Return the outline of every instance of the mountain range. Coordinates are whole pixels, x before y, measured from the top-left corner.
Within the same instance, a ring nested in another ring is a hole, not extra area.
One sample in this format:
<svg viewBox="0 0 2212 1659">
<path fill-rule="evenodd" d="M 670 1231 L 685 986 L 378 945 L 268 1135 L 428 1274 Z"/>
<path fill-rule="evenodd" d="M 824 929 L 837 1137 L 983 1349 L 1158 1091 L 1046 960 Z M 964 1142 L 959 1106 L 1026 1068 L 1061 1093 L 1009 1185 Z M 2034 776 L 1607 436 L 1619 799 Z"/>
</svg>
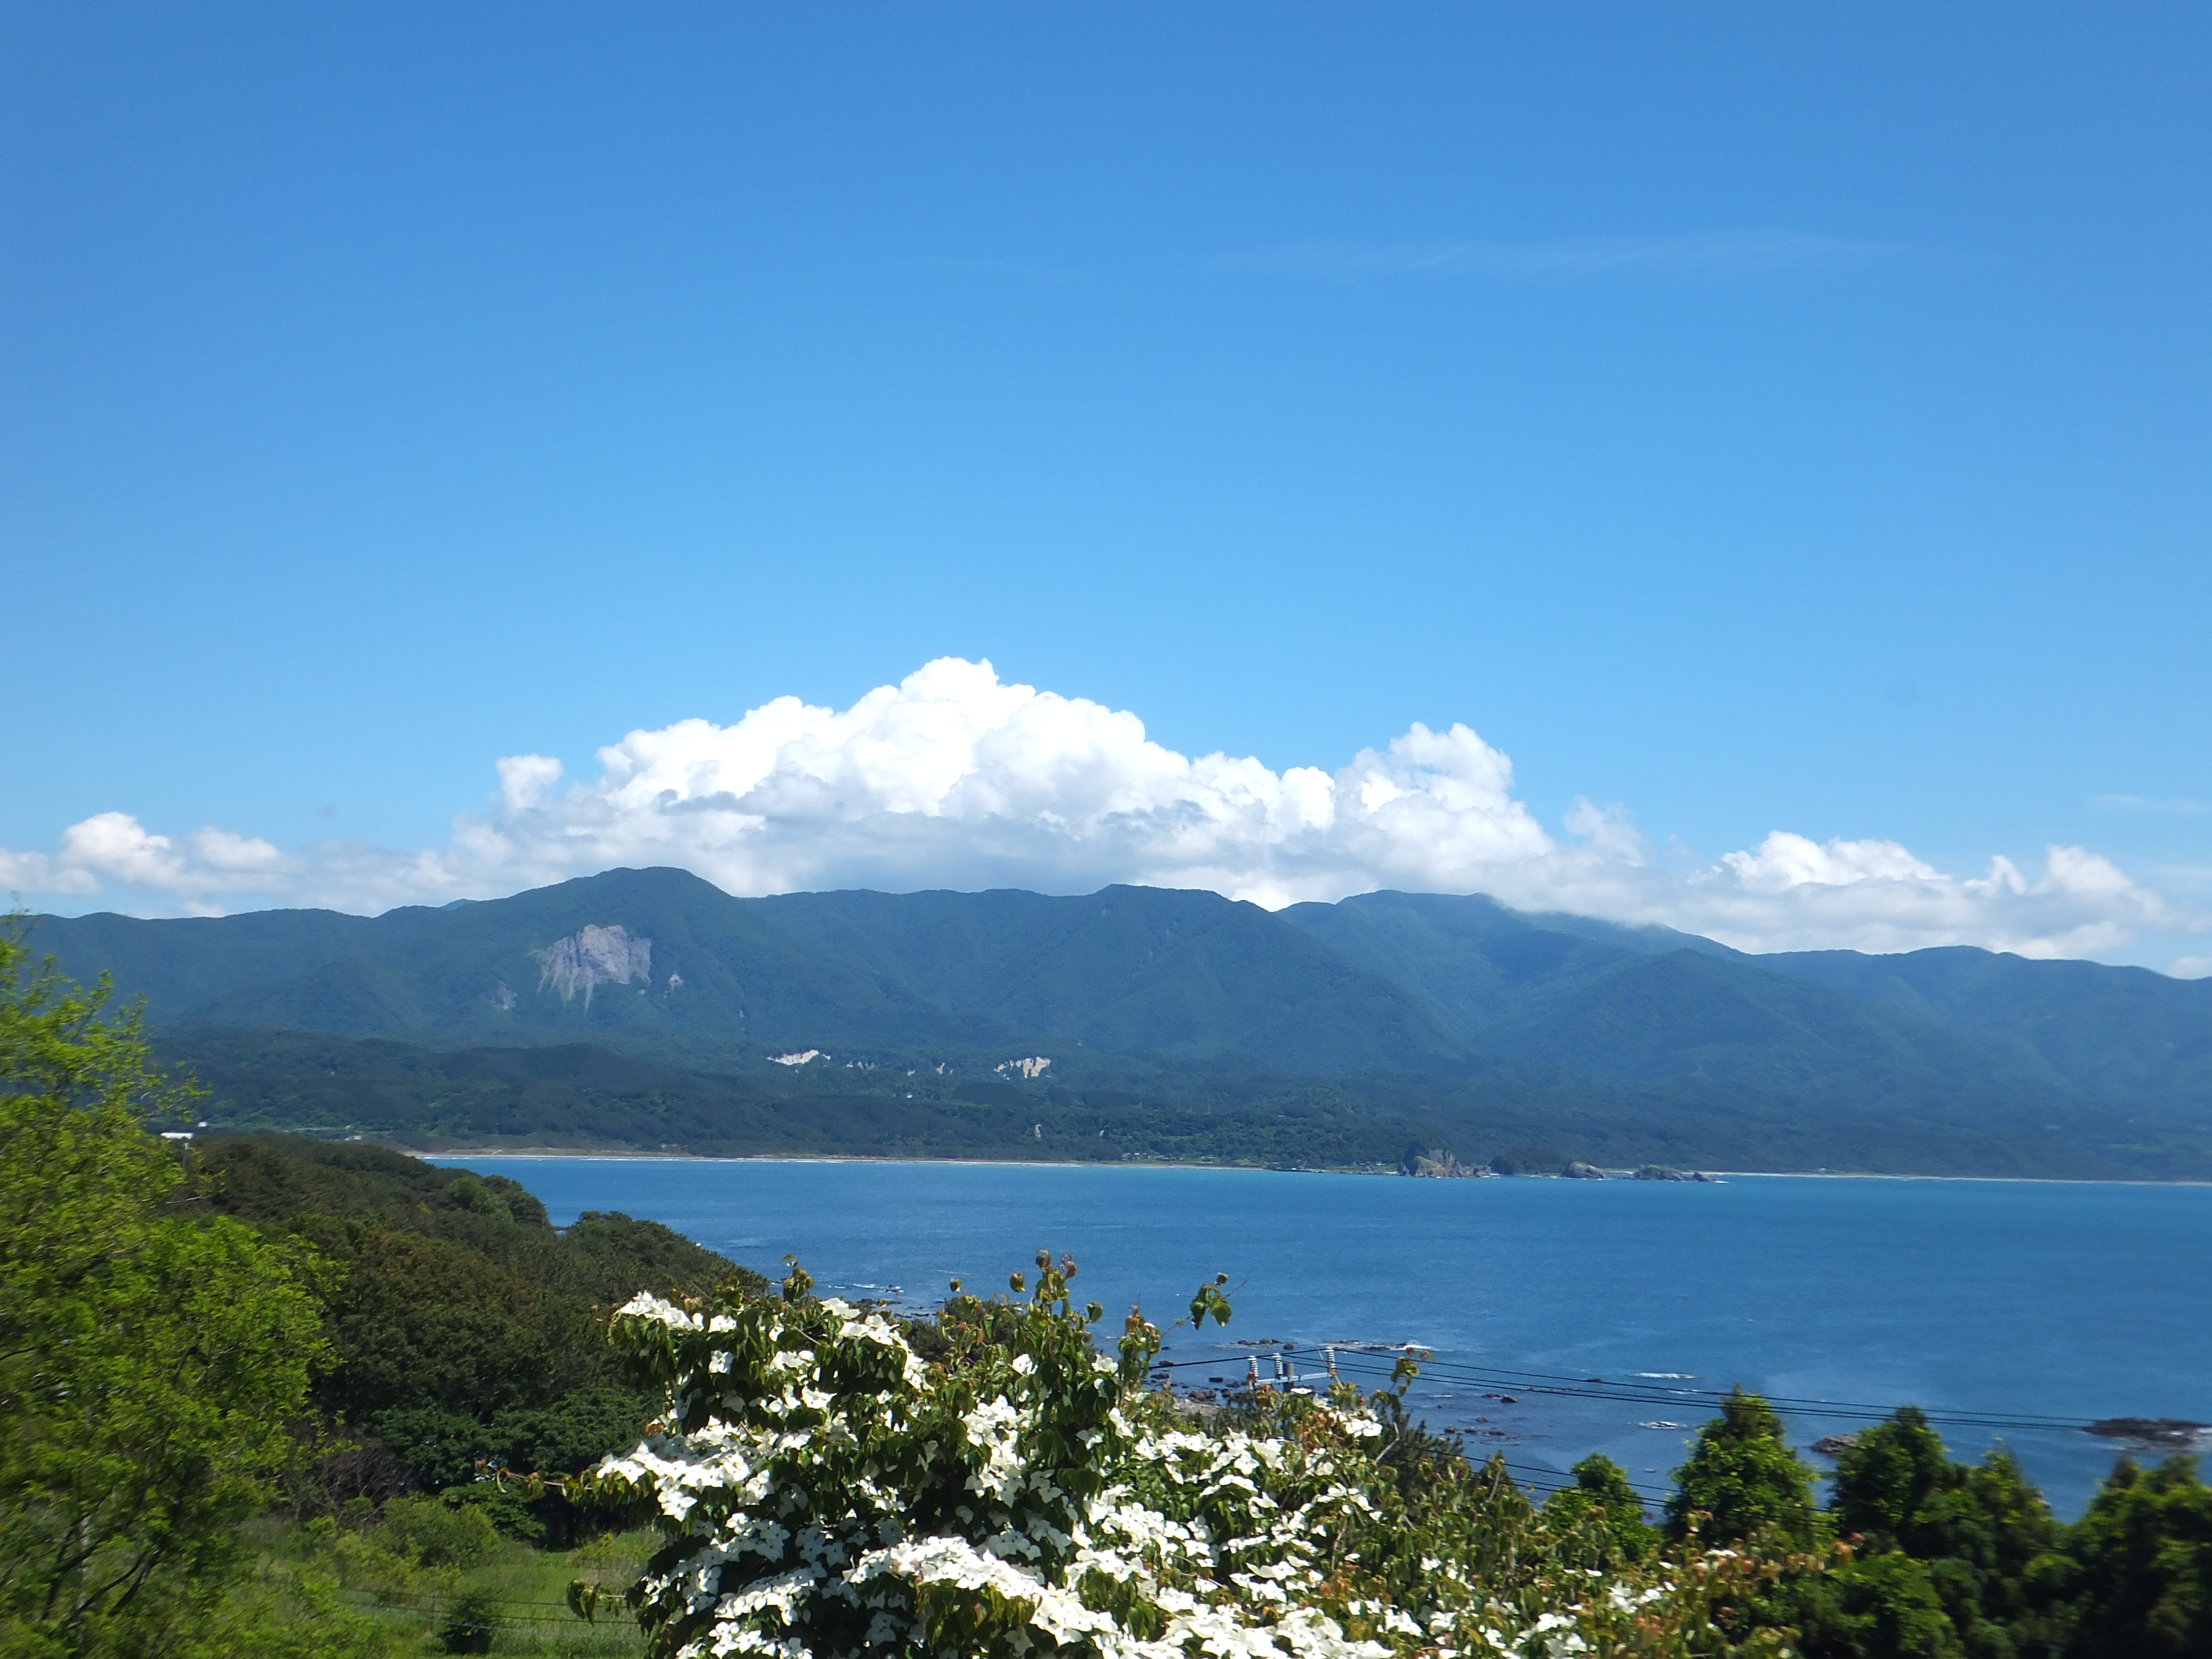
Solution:
<svg viewBox="0 0 2212 1659">
<path fill-rule="evenodd" d="M 212 1121 L 443 1140 L 683 1146 L 694 1150 L 939 1153 L 1018 1157 L 1190 1157 L 1297 1164 L 1394 1164 L 1421 1148 L 1534 1168 L 1556 1161 L 1921 1173 L 2212 1178 L 2212 984 L 2084 962 L 2033 961 L 1962 946 L 1884 957 L 1841 951 L 1747 955 L 1691 934 L 1510 910 L 1485 897 L 1382 893 L 1271 912 L 1201 891 L 1113 886 L 1091 895 L 842 891 L 739 900 L 685 872 L 622 869 L 500 899 L 360 916 L 300 909 L 206 919 L 37 918 L 33 941 L 79 980 L 106 973 L 123 995 L 142 997 L 161 1047 L 210 1084 Z"/>
</svg>

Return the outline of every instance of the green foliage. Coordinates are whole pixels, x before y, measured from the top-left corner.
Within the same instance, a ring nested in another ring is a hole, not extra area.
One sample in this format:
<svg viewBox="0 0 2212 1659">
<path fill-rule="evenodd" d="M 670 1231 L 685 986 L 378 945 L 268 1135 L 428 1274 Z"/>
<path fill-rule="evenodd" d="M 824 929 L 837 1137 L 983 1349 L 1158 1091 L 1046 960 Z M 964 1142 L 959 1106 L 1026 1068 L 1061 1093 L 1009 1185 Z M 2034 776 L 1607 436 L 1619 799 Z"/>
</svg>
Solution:
<svg viewBox="0 0 2212 1659">
<path fill-rule="evenodd" d="M 264 1559 L 256 1562 L 250 1574 L 230 1583 L 222 1599 L 204 1612 L 198 1626 L 161 1650 L 161 1659 L 175 1654 L 181 1659 L 395 1659 L 401 1648 L 396 1632 L 347 1602 L 335 1577 L 322 1565 Z"/>
<path fill-rule="evenodd" d="M 25 1652 L 101 1654 L 183 1649 L 247 1565 L 236 1530 L 300 1455 L 289 1424 L 307 1409 L 311 1368 L 323 1354 L 315 1305 L 291 1269 L 313 1266 L 233 1221 L 178 1212 L 167 1206 L 183 1180 L 177 1154 L 145 1126 L 176 1119 L 192 1096 L 153 1067 L 136 1012 L 110 1012 L 106 985 L 87 994 L 31 958 L 20 926 L 0 928 L 0 1638 Z"/>
<path fill-rule="evenodd" d="M 487 1561 L 498 1547 L 499 1533 L 478 1509 L 428 1498 L 400 1498 L 386 1504 L 381 1521 L 370 1534 L 374 1543 L 428 1568 L 449 1567 L 465 1571 Z"/>
<path fill-rule="evenodd" d="M 448 1654 L 489 1654 L 497 1626 L 495 1602 L 486 1592 L 469 1591 L 454 1597 L 440 1620 L 438 1634 L 441 1648 Z"/>
<path fill-rule="evenodd" d="M 587 1468 L 610 1453 L 634 1443 L 649 1413 L 647 1397 L 628 1388 L 593 1385 L 579 1389 L 543 1407 L 511 1408 L 493 1413 L 488 1421 L 439 1407 L 398 1407 L 371 1413 L 362 1425 L 371 1440 L 393 1449 L 422 1486 L 478 1510 L 504 1533 L 533 1540 L 566 1541 L 575 1531 L 578 1517 L 556 1489 L 532 1495 L 487 1478 L 488 1472 L 514 1468 L 568 1474 Z"/>
<path fill-rule="evenodd" d="M 1954 1464 L 1923 1412 L 1905 1407 L 1886 1422 L 1862 1432 L 1838 1456 L 1831 1512 L 1838 1535 L 1856 1539 L 1860 1559 L 1834 1576 L 1841 1622 L 1828 1652 L 1875 1655 L 1920 1650 L 1898 1643 L 1935 1639 L 1910 1634 L 1925 1623 L 1918 1610 L 1924 1601 L 1940 1610 L 1946 1639 L 1965 1654 L 2011 1656 L 2052 1651 L 2058 1635 L 2055 1587 L 2065 1570 L 2057 1556 L 2061 1534 L 2043 1499 L 2008 1452 L 1992 1451 L 1977 1467 Z M 1899 1563 L 1907 1560 L 1922 1567 L 1917 1577 Z"/>
<path fill-rule="evenodd" d="M 1780 1420 L 1763 1399 L 1735 1389 L 1723 1403 L 1723 1415 L 1703 1428 L 1690 1459 L 1675 1472 L 1677 1490 L 1666 1506 L 1667 1535 L 1680 1540 L 1693 1533 L 1707 1544 L 1733 1543 L 1767 1533 L 1795 1550 L 1817 1550 L 1826 1542 L 1826 1528 L 1810 1493 L 1814 1475 L 1788 1446 Z"/>
<path fill-rule="evenodd" d="M 270 1586 L 297 1604 L 314 1597 L 351 1614 L 350 1627 L 372 1639 L 362 1654 L 403 1653 L 414 1658 L 443 1650 L 438 1629 L 459 1598 L 473 1596 L 495 1620 L 494 1651 L 511 1655 L 557 1655 L 570 1659 L 641 1659 L 645 1646 L 638 1632 L 605 1625 L 596 1630 L 578 1623 L 562 1608 L 563 1588 L 580 1574 L 590 1581 L 629 1582 L 653 1546 L 649 1534 L 596 1535 L 586 1545 L 566 1550 L 546 1549 L 495 1536 L 488 1553 L 467 1567 L 423 1565 L 376 1542 L 381 1529 L 372 1526 L 365 1535 L 326 1516 L 309 1523 L 257 1523 L 252 1532 L 263 1552 L 262 1578 Z M 313 1617 L 312 1607 L 271 1606 L 271 1612 Z M 354 1649 L 336 1649 L 353 1659 Z"/>
<path fill-rule="evenodd" d="M 1559 1529 L 1595 1524 L 1602 1528 L 1611 1554 L 1633 1561 L 1650 1556 L 1658 1546 L 1661 1534 L 1648 1522 L 1642 1501 L 1629 1482 L 1625 1470 L 1601 1455 L 1591 1455 L 1573 1466 L 1576 1485 L 1553 1492 L 1543 1504 L 1547 1517 Z"/>
<path fill-rule="evenodd" d="M 591 1212 L 563 1232 L 550 1227 L 542 1203 L 511 1179 L 439 1167 L 374 1146 L 258 1135 L 204 1140 L 192 1186 L 199 1207 L 248 1221 L 274 1237 L 306 1241 L 339 1269 L 327 1290 L 327 1318 L 336 1361 L 319 1389 L 320 1404 L 396 1455 L 416 1482 L 437 1492 L 462 1490 L 504 1529 L 523 1536 L 567 1539 L 577 1517 L 557 1492 L 529 1499 L 479 1480 L 480 1466 L 575 1472 L 635 1437 L 645 1402 L 622 1382 L 604 1334 L 608 1311 L 641 1285 L 673 1295 L 727 1279 L 757 1286 L 765 1281 L 657 1224 Z"/>
<path fill-rule="evenodd" d="M 458 1576 L 450 1570 L 425 1566 L 403 1548 L 390 1548 L 374 1535 L 339 1530 L 329 1516 L 310 1522 L 311 1534 L 340 1585 L 349 1593 L 369 1597 L 380 1604 L 396 1604 L 404 1598 L 450 1590 Z"/>
<path fill-rule="evenodd" d="M 1847 1561 L 1828 1575 L 1791 1583 L 1781 1601 L 1790 1607 L 1808 1659 L 1965 1659 L 1967 1654 L 1938 1594 L 1927 1564 L 1893 1551 Z"/>
<path fill-rule="evenodd" d="M 613 1449 L 632 1443 L 648 1413 L 647 1397 L 628 1388 L 594 1385 L 574 1391 L 544 1407 L 512 1408 L 491 1413 L 489 1422 L 438 1407 L 398 1407 L 373 1413 L 363 1421 L 364 1432 L 387 1445 L 405 1448 L 410 1468 L 432 1490 L 453 1488 L 476 1480 L 481 1466 L 564 1473 L 580 1472 Z"/>
<path fill-rule="evenodd" d="M 1938 1508 L 1937 1500 L 1962 1485 L 1964 1472 L 1948 1460 L 1943 1443 L 1918 1408 L 1907 1407 L 1886 1423 L 1857 1434 L 1855 1443 L 1838 1453 L 1832 1509 L 1839 1533 L 1862 1534 L 1873 1549 L 1901 1550 L 1919 1557 L 1954 1553 L 1941 1547 L 1948 1511 Z"/>
<path fill-rule="evenodd" d="M 2212 1653 L 2212 1492 L 2197 1476 L 2194 1459 L 2173 1456 L 2147 1474 L 2124 1458 L 2068 1537 L 2069 1550 L 2079 1567 L 2073 1583 L 2075 1632 L 2065 1651 L 2069 1659 L 2171 1659 Z"/>
<path fill-rule="evenodd" d="M 418 1234 L 304 1218 L 295 1231 L 347 1271 L 331 1303 L 332 1333 L 339 1358 L 322 1391 L 329 1407 L 362 1418 L 396 1403 L 440 1407 L 449 1410 L 493 1409 L 538 1400 L 593 1376 L 597 1370 L 580 1340 L 563 1340 L 556 1310 L 547 1310 L 532 1280 L 465 1245 Z"/>
</svg>

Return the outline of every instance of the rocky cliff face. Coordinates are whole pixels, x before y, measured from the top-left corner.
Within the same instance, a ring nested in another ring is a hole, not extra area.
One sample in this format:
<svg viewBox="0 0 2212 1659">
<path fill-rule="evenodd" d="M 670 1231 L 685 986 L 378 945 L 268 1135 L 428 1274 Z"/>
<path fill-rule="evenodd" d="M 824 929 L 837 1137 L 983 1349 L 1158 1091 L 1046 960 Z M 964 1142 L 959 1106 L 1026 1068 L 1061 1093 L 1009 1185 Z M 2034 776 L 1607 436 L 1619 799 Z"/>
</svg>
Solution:
<svg viewBox="0 0 2212 1659">
<path fill-rule="evenodd" d="M 550 987 L 567 1002 L 580 991 L 588 1008 L 594 987 L 601 983 L 628 984 L 634 979 L 643 984 L 650 981 L 652 940 L 630 938 L 620 925 L 606 927 L 587 925 L 578 932 L 532 953 L 541 967 L 540 991 Z"/>
</svg>

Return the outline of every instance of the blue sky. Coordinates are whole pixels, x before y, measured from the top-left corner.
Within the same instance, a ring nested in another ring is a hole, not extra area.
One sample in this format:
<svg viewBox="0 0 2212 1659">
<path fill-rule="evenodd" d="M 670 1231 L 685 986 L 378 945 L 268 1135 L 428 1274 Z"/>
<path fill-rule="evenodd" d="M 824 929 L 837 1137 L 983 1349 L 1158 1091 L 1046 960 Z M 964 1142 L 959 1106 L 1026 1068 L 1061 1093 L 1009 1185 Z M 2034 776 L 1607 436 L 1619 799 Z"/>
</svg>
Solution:
<svg viewBox="0 0 2212 1659">
<path fill-rule="evenodd" d="M 1935 923 L 1885 934 L 1743 921 L 1743 943 L 1987 941 L 2210 968 L 2212 458 L 2212 16 L 2182 6 L 905 6 L 424 7 L 13 7 L 0 21 L 0 572 L 18 681 L 5 731 L 0 840 L 28 902 L 58 908 L 390 902 L 414 890 L 332 873 L 448 855 L 456 814 L 505 835 L 495 760 L 540 755 L 607 811 L 596 750 L 691 718 L 726 726 L 785 695 L 834 711 L 943 657 L 990 662 L 1001 682 L 1133 713 L 1165 750 L 1339 773 L 1410 729 L 1467 724 L 1513 771 L 1486 823 L 1522 811 L 1559 851 L 1583 799 L 1637 832 L 1635 860 L 1680 883 L 1758 853 L 1771 835 L 1899 847 L 1956 886 L 2002 856 L 2047 886 L 2048 846 L 2087 848 L 2130 884 L 2122 914 Z M 1364 882 L 1489 884 L 1503 842 L 1455 864 L 1346 852 L 1246 877 L 1152 853 L 994 862 L 992 816 L 944 812 L 960 856 L 746 865 L 746 881 L 1194 879 L 1274 901 Z M 68 853 L 67 830 L 108 813 L 182 848 L 206 825 L 275 850 L 234 884 Z M 486 855 L 452 879 L 477 892 L 568 867 Z M 859 791 L 874 816 L 917 810 L 880 780 Z M 1623 911 L 1726 931 L 1648 895 Z"/>
</svg>

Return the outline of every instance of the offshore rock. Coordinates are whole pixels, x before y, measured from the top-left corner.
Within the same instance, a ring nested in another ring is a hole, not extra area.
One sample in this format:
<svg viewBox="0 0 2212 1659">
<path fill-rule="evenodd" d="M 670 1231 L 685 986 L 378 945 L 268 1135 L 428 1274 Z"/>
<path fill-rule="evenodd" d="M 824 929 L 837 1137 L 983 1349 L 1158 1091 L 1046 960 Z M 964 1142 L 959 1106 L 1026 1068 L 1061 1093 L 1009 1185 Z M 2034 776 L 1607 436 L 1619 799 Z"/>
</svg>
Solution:
<svg viewBox="0 0 2212 1659">
<path fill-rule="evenodd" d="M 1603 1180 L 1608 1178 L 1605 1171 L 1596 1166 L 1577 1159 L 1568 1164 L 1563 1172 L 1565 1178 L 1583 1180 Z"/>
<path fill-rule="evenodd" d="M 2187 1419 L 2123 1417 L 2096 1420 L 2085 1431 L 2099 1437 L 2118 1439 L 2145 1449 L 2188 1452 L 2198 1449 L 2210 1425 Z"/>
</svg>

